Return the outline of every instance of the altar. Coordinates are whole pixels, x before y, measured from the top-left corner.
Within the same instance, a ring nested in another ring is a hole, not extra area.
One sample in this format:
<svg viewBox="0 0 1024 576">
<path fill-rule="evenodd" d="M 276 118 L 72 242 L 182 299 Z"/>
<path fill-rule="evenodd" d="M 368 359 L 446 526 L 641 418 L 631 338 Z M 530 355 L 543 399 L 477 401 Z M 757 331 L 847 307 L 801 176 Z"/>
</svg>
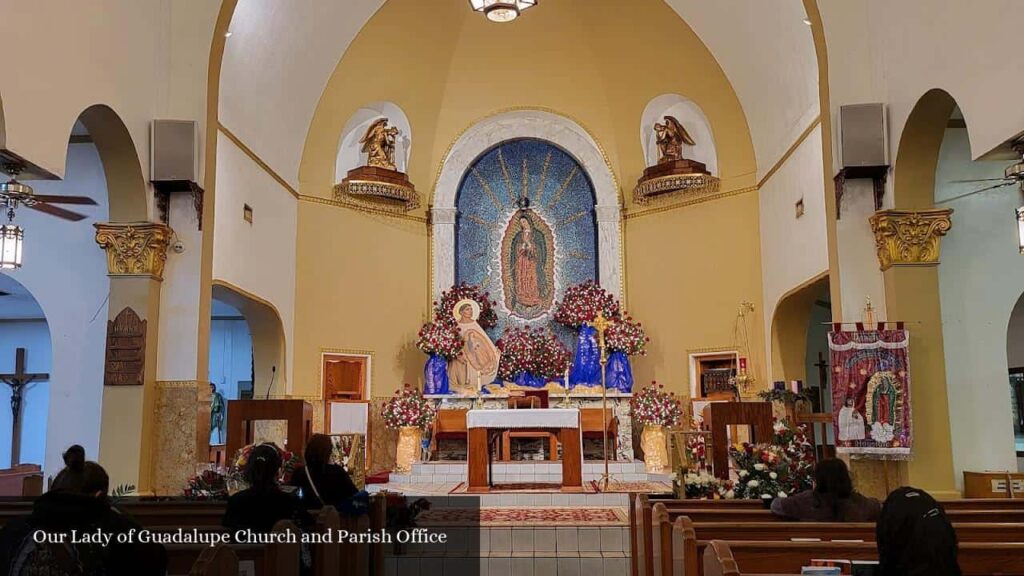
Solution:
<svg viewBox="0 0 1024 576">
<path fill-rule="evenodd" d="M 549 409 L 534 410 L 501 409 L 491 410 L 470 410 L 466 416 L 468 435 L 467 465 L 468 471 L 468 493 L 489 492 L 494 482 L 490 471 L 494 453 L 492 438 L 494 432 L 515 429 L 548 430 L 557 432 L 562 454 L 562 469 L 561 492 L 582 492 L 582 440 L 580 432 L 580 410 L 574 409 Z"/>
</svg>

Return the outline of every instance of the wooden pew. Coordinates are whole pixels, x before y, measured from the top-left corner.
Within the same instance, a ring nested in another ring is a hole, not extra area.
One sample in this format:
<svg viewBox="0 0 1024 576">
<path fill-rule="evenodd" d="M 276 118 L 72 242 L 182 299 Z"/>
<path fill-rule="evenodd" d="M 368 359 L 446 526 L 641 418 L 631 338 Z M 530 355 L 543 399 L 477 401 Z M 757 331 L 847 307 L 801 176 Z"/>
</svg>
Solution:
<svg viewBox="0 0 1024 576">
<path fill-rule="evenodd" d="M 316 518 L 315 532 L 319 534 L 324 535 L 325 539 L 336 543 L 321 543 L 313 545 L 313 568 L 317 576 L 337 576 L 341 573 L 341 546 L 334 541 L 341 526 L 341 521 L 338 513 L 332 506 L 326 506 L 320 510 Z"/>
<path fill-rule="evenodd" d="M 679 507 L 691 508 L 736 509 L 763 509 L 762 503 L 758 500 L 737 499 L 729 500 L 715 500 L 677 499 L 669 495 L 652 494 L 647 496 L 652 502 L 663 502 L 668 508 Z M 946 511 L 959 510 L 1024 510 L 1024 498 L 1016 499 L 985 498 L 983 499 L 966 499 L 944 500 L 939 502 Z"/>
<path fill-rule="evenodd" d="M 35 464 L 20 464 L 10 468 L 0 470 L 0 496 L 9 497 L 33 497 L 42 494 L 43 488 L 43 474 L 39 465 Z"/>
<path fill-rule="evenodd" d="M 286 542 L 266 545 L 234 544 L 228 545 L 241 563 L 250 560 L 255 564 L 257 576 L 299 576 L 299 544 Z M 172 544 L 165 546 L 168 558 L 168 575 L 189 574 L 193 565 L 197 562 L 204 551 L 211 548 L 206 544 Z M 294 532 L 298 536 L 299 530 L 292 521 L 282 520 L 275 524 L 272 533 Z"/>
<path fill-rule="evenodd" d="M 748 574 L 755 569 L 759 573 L 772 572 L 778 574 L 799 574 L 802 566 L 806 566 L 812 558 L 857 560 L 878 560 L 875 543 L 795 542 L 748 541 L 698 541 L 698 552 L 704 559 L 702 566 L 704 576 L 710 576 L 718 573 L 731 575 Z M 965 576 L 990 576 L 994 575 L 1013 576 L 1024 575 L 1024 543 L 964 543 L 959 546 L 958 562 Z M 676 576 L 698 576 L 698 573 L 683 573 Z M 716 565 L 717 561 L 721 566 L 720 570 Z"/>
<path fill-rule="evenodd" d="M 872 523 L 831 523 L 797 522 L 777 523 L 773 522 L 755 523 L 708 523 L 694 524 L 689 517 L 682 516 L 675 519 L 672 524 L 692 527 L 700 540 L 785 540 L 800 539 L 841 540 L 845 541 L 858 540 L 873 542 L 876 538 L 876 525 Z M 1024 542 L 1024 524 L 1016 523 L 953 523 L 959 542 Z"/>
<path fill-rule="evenodd" d="M 202 551 L 189 572 L 189 576 L 239 576 L 238 557 L 227 545 L 219 544 L 212 548 L 208 547 Z"/>
<path fill-rule="evenodd" d="M 666 506 L 668 512 L 671 517 L 687 515 L 695 522 L 699 523 L 712 522 L 786 522 L 766 509 L 724 509 L 680 507 Z M 1024 523 L 1024 509 L 982 510 L 960 509 L 946 510 L 946 514 L 952 522 L 957 523 L 971 522 L 1004 523 Z"/>
</svg>

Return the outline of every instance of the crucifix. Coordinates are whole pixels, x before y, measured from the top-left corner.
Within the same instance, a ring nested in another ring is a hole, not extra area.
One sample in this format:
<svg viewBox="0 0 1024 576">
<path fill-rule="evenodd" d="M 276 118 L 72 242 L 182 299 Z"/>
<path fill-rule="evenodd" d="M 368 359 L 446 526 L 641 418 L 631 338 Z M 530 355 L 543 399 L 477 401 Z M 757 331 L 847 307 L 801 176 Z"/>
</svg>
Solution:
<svg viewBox="0 0 1024 576">
<path fill-rule="evenodd" d="M 23 394 L 26 387 L 33 381 L 50 379 L 48 373 L 25 373 L 25 348 L 16 348 L 16 359 L 15 372 L 8 374 L 0 374 L 0 381 L 10 387 L 11 393 L 12 427 L 11 463 L 12 467 L 20 463 L 20 451 L 21 423 Z"/>
</svg>

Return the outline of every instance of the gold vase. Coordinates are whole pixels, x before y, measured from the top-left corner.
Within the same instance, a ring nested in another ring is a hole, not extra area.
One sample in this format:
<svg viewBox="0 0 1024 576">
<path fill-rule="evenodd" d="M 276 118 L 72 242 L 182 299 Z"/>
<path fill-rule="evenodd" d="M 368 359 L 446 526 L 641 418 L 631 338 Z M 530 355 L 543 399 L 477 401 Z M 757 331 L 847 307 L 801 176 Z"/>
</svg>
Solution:
<svg viewBox="0 0 1024 576">
<path fill-rule="evenodd" d="M 654 473 L 663 472 L 668 466 L 668 460 L 667 437 L 664 427 L 660 425 L 651 425 L 649 424 L 644 426 L 641 437 L 641 448 L 643 452 L 646 471 Z"/>
<path fill-rule="evenodd" d="M 397 445 L 396 460 L 396 472 L 403 473 L 407 473 L 411 471 L 413 463 L 418 461 L 423 430 L 415 426 L 404 426 L 399 429 L 399 436 Z"/>
</svg>

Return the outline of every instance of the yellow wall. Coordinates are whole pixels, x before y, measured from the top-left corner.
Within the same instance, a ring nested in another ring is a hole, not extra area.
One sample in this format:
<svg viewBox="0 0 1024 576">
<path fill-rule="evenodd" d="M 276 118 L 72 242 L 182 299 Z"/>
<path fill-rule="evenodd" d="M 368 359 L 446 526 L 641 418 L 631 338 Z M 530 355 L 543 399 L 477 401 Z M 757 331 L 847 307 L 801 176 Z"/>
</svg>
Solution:
<svg viewBox="0 0 1024 576">
<path fill-rule="evenodd" d="M 403 108 L 412 126 L 412 150 L 408 171 L 427 205 L 445 153 L 461 132 L 486 115 L 517 107 L 546 108 L 575 119 L 602 147 L 627 199 L 644 167 L 639 135 L 640 113 L 654 96 L 676 92 L 700 104 L 714 131 L 724 192 L 754 186 L 755 162 L 745 116 L 727 79 L 698 37 L 661 0 L 562 0 L 541 6 L 512 25 L 498 26 L 467 10 L 464 3 L 389 0 L 367 24 L 349 48 L 326 87 L 310 127 L 300 171 L 300 194 L 329 199 L 334 181 L 337 146 L 344 124 L 362 104 L 385 99 Z M 403 382 L 420 382 L 423 358 L 411 344 L 428 311 L 429 237 L 424 222 L 367 215 L 307 200 L 300 202 L 297 246 L 294 395 L 319 396 L 319 353 L 322 348 L 360 349 L 375 352 L 373 396 L 386 395 Z M 732 345 L 734 317 L 741 300 L 753 301 L 759 313 L 761 289 L 757 194 L 749 192 L 662 213 L 636 214 L 624 223 L 627 304 L 651 333 L 654 355 L 636 362 L 638 382 L 655 377 L 679 391 L 686 389 L 686 350 Z M 751 322 L 754 350 L 763 350 L 760 315 Z M 412 215 L 423 219 L 425 207 Z"/>
</svg>

